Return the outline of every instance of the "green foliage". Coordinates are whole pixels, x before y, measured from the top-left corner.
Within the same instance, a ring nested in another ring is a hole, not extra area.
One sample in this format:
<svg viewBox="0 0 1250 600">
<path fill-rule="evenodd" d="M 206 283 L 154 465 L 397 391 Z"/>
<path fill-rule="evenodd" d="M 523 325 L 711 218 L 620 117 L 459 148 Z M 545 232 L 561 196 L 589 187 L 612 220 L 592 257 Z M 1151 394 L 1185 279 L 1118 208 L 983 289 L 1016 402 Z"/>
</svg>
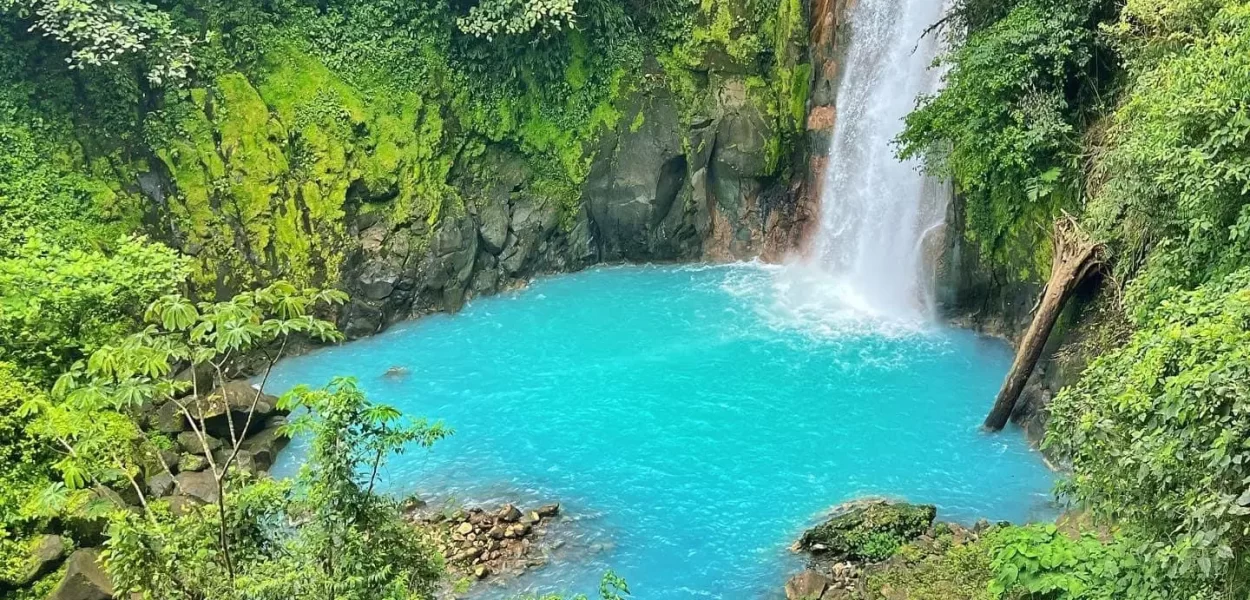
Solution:
<svg viewBox="0 0 1250 600">
<path fill-rule="evenodd" d="M 1077 384 L 1062 391 L 1051 405 L 1051 419 L 1046 445 L 1071 459 L 1073 472 L 1066 491 L 1100 516 L 1121 525 L 1142 546 L 1134 551 L 1170 578 L 1206 581 L 1213 589 L 1233 591 L 1232 597 L 1245 596 L 1250 573 L 1250 270 L 1244 270 L 1190 292 L 1179 292 L 1160 305 L 1123 347 L 1094 361 Z"/>
<path fill-rule="evenodd" d="M 1044 598 L 1055 600 L 1163 600 L 1167 598 L 1201 598 L 1205 596 L 1184 594 L 1180 587 L 1163 586 L 1150 568 L 1135 556 L 1133 547 L 1119 540 L 1104 543 L 1091 534 L 1065 535 L 1053 525 L 1033 525 L 1025 527 L 1009 527 L 996 532 L 990 539 L 988 549 L 992 557 L 991 566 L 994 576 L 988 587 L 995 597 Z"/>
<path fill-rule="evenodd" d="M 969 33 L 960 45 L 939 60 L 939 66 L 948 68 L 945 88 L 935 95 L 922 98 L 918 108 L 907 117 L 906 126 L 898 141 L 902 157 L 924 157 L 930 172 L 952 179 L 967 203 L 967 235 L 997 267 L 1006 267 L 1011 277 L 1029 279 L 1048 272 L 1047 230 L 1060 209 L 1073 207 L 1081 201 L 1083 182 L 1082 129 L 1099 103 L 1098 92 L 1109 77 L 1097 31 L 1110 3 L 1099 0 L 1066 0 L 1059 2 L 1025 0 L 993 9 L 1006 12 Z M 983 16 L 982 9 L 965 2 L 964 9 Z"/>
<path fill-rule="evenodd" d="M 124 238 L 110 251 L 68 249 L 36 237 L 28 241 L 11 257 L 0 257 L 0 358 L 22 365 L 42 381 L 50 381 L 59 371 L 113 339 L 134 329 L 140 321 L 139 310 L 157 297 L 174 291 L 186 275 L 185 261 L 166 247 L 138 238 Z"/>
<path fill-rule="evenodd" d="M 612 571 L 608 571 L 603 577 L 600 584 L 599 595 L 599 600 L 623 600 L 630 595 L 627 583 L 624 579 Z M 528 596 L 519 598 L 518 600 L 564 600 L 564 597 L 556 594 L 549 594 L 539 597 Z M 579 594 L 568 598 L 568 600 L 588 600 L 587 595 Z"/>
<path fill-rule="evenodd" d="M 1127 298 L 1134 317 L 1143 318 L 1176 287 L 1188 289 L 1241 268 L 1250 258 L 1250 211 L 1246 207 L 1246 193 L 1250 186 L 1250 170 L 1245 159 L 1250 150 L 1250 75 L 1250 3 L 1223 1 L 1224 7 L 1213 13 L 1214 2 L 1170 4 L 1136 2 L 1129 5 L 1119 26 L 1122 33 L 1140 32 L 1123 43 L 1132 57 L 1132 84 L 1124 101 L 1113 115 L 1100 167 L 1106 180 L 1090 209 L 1088 220 L 1096 225 L 1120 257 L 1117 267 L 1122 278 L 1136 276 Z M 1146 256 L 1143 270 L 1139 259 Z M 1178 37 L 1186 43 L 1173 44 Z"/>
<path fill-rule="evenodd" d="M 517 35 L 535 32 L 541 35 L 546 34 L 553 30 L 561 30 L 572 26 L 576 17 L 575 6 L 577 0 L 481 0 L 478 4 L 472 7 L 466 16 L 458 19 L 457 24 L 463 32 L 490 40 L 497 35 Z"/>
<path fill-rule="evenodd" d="M 413 444 L 427 447 L 450 432 L 441 426 L 404 422 L 393 408 L 370 403 L 350 379 L 337 379 L 323 390 L 297 389 L 282 398 L 288 407 L 308 410 L 290 425 L 291 433 L 312 436 L 308 463 L 291 483 L 266 480 L 235 488 L 226 504 L 225 524 L 235 542 L 233 576 L 216 551 L 220 514 L 206 509 L 177 517 L 158 504 L 146 518 L 126 513 L 115 515 L 108 544 L 108 569 L 119 589 L 159 599 L 232 598 L 275 599 L 327 597 L 361 600 L 429 598 L 443 570 L 442 559 L 401 516 L 396 501 L 372 493 L 377 470 L 389 456 Z"/>
<path fill-rule="evenodd" d="M 0 362 L 0 463 L 5 467 L 0 472 L 0 582 L 14 581 L 22 575 L 26 566 L 27 546 L 41 523 L 22 509 L 28 498 L 51 483 L 47 466 L 50 457 L 45 448 L 24 432 L 30 420 L 18 413 L 22 404 L 41 394 L 37 388 L 21 380 L 18 369 L 10 363 Z"/>
<path fill-rule="evenodd" d="M 73 2 L 50 0 L 0 0 L 0 11 L 31 22 L 30 28 L 67 45 L 70 50 L 69 64 L 71 68 L 111 66 L 140 57 L 148 69 L 147 78 L 156 84 L 184 79 L 191 64 L 190 39 L 176 30 L 170 15 L 152 4 L 121 0 L 80 0 Z"/>
<path fill-rule="evenodd" d="M 914 559 L 909 556 L 918 550 L 914 545 L 904 546 L 898 554 L 906 560 L 889 562 L 881 569 L 868 573 L 865 585 L 868 598 L 891 598 L 905 592 L 907 600 L 995 600 L 989 589 L 993 576 L 990 564 L 989 541 L 983 538 L 971 543 L 950 544 L 948 533 L 935 540 L 945 545 L 939 552 L 924 554 Z"/>
</svg>

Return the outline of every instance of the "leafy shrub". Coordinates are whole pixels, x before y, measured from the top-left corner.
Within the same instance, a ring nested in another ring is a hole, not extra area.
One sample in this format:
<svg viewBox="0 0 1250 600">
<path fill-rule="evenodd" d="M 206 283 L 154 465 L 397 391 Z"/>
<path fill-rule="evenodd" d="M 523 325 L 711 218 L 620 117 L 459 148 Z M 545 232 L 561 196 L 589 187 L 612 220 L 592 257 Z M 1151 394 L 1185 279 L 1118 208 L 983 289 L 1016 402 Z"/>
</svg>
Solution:
<svg viewBox="0 0 1250 600">
<path fill-rule="evenodd" d="M 113 251 L 69 249 L 35 238 L 25 243 L 14 256 L 0 259 L 0 358 L 19 364 L 38 378 L 48 381 L 75 360 L 139 325 L 142 308 L 158 297 L 173 292 L 186 277 L 185 260 L 163 245 L 132 237 L 121 239 Z"/>
<path fill-rule="evenodd" d="M 1250 256 L 1250 214 L 1245 190 L 1250 189 L 1250 172 L 1245 165 L 1250 146 L 1250 3 L 1223 1 L 1224 7 L 1211 16 L 1211 2 L 1163 3 L 1131 2 L 1120 24 L 1121 33 L 1140 32 L 1123 43 L 1132 56 L 1130 85 L 1125 99 L 1112 116 L 1104 151 L 1098 166 L 1103 181 L 1086 217 L 1116 249 L 1120 278 L 1136 277 L 1129 289 L 1128 299 L 1133 316 L 1142 319 L 1171 294 L 1170 287 L 1191 288 L 1246 266 Z M 1173 22 L 1179 10 L 1185 18 Z M 1157 30 L 1160 39 L 1147 35 Z"/>
<path fill-rule="evenodd" d="M 943 91 L 921 99 L 918 108 L 908 116 L 899 140 L 902 157 L 925 157 L 929 171 L 951 178 L 967 201 L 967 233 L 996 264 L 1014 268 L 1013 277 L 1035 275 L 1046 270 L 1047 245 L 1044 234 L 1058 210 L 1078 202 L 1083 172 L 1081 141 L 1083 122 L 1097 105 L 1098 83 L 1110 76 L 1101 62 L 1106 51 L 1095 34 L 1109 3 L 1100 0 L 1024 1 L 991 7 L 964 5 L 964 15 L 982 26 L 970 32 L 960 45 L 938 61 L 949 70 Z"/>
<path fill-rule="evenodd" d="M 1134 545 L 1119 538 L 1102 541 L 1090 533 L 1065 534 L 1052 525 L 1032 525 L 1023 527 L 1006 527 L 990 537 L 988 547 L 994 577 L 988 587 L 994 597 L 1011 598 L 1045 598 L 1051 600 L 1171 600 L 1183 598 L 1195 600 L 1220 598 L 1219 594 L 1183 587 L 1178 581 L 1164 582 L 1154 565 L 1139 560 Z"/>
<path fill-rule="evenodd" d="M 1140 541 L 1139 555 L 1173 579 L 1197 578 L 1209 581 L 1214 587 L 1245 590 L 1250 564 L 1250 271 L 1244 270 L 1192 292 L 1174 292 L 1173 298 L 1162 303 L 1123 347 L 1096 360 L 1076 384 L 1062 391 L 1053 401 L 1046 446 L 1071 459 L 1074 473 L 1064 489 L 1098 515 L 1122 526 L 1131 538 Z"/>
</svg>

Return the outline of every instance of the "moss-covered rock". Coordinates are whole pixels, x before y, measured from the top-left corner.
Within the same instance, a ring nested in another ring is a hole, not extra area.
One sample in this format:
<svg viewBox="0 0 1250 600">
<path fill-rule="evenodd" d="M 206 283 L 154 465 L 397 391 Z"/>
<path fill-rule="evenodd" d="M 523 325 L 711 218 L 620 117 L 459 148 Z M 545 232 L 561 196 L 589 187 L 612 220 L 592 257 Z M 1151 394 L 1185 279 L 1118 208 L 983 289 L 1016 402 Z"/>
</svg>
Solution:
<svg viewBox="0 0 1250 600">
<path fill-rule="evenodd" d="M 823 523 L 805 532 L 796 544 L 796 548 L 836 560 L 877 561 L 888 559 L 907 543 L 925 534 L 935 519 L 937 509 L 932 505 L 918 505 L 877 500 L 862 500 L 838 506 L 831 517 Z"/>
</svg>

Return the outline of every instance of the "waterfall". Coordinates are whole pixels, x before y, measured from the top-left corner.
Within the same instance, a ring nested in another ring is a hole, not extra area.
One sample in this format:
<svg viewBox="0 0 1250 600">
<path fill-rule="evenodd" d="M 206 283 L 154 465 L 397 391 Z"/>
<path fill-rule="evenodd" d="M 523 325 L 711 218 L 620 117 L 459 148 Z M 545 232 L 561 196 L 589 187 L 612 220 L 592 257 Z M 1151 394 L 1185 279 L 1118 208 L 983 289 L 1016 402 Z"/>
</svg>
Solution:
<svg viewBox="0 0 1250 600">
<path fill-rule="evenodd" d="M 885 318 L 913 320 L 928 318 L 932 311 L 932 252 L 925 252 L 926 238 L 941 229 L 950 192 L 948 185 L 922 174 L 916 161 L 899 162 L 892 141 L 902 130 L 904 117 L 914 108 L 917 95 L 936 91 L 942 73 L 930 67 L 940 47 L 937 34 L 924 35 L 925 30 L 940 19 L 945 9 L 941 0 L 858 0 L 848 14 L 850 37 L 836 100 L 837 117 L 821 190 L 821 216 L 806 263 L 826 275 L 839 302 L 858 311 Z"/>
</svg>

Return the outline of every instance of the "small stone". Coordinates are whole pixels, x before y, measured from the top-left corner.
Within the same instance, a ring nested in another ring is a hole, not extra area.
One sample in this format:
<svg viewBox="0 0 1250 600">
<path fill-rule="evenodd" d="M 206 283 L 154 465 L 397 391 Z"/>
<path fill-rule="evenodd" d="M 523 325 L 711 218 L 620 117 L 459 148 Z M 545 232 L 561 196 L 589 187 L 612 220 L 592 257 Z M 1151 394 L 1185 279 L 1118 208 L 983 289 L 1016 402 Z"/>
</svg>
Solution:
<svg viewBox="0 0 1250 600">
<path fill-rule="evenodd" d="M 521 511 L 511 504 L 506 504 L 500 511 L 498 515 L 499 519 L 505 522 L 512 523 L 518 521 L 522 516 Z"/>
<path fill-rule="evenodd" d="M 561 506 L 558 503 L 541 506 L 534 511 L 541 517 L 546 518 L 556 516 L 559 512 Z"/>
<path fill-rule="evenodd" d="M 480 565 L 474 569 L 474 576 L 479 579 L 483 579 L 490 574 L 490 569 L 484 565 Z"/>
<path fill-rule="evenodd" d="M 524 524 L 532 525 L 538 523 L 542 517 L 535 511 L 530 511 L 520 518 L 520 522 Z"/>
<path fill-rule="evenodd" d="M 461 523 L 454 532 L 462 536 L 467 536 L 473 532 L 474 528 L 472 524 L 468 522 Z"/>
<path fill-rule="evenodd" d="M 496 524 L 489 532 L 489 536 L 494 540 L 498 540 L 502 539 L 506 536 L 506 532 L 508 528 L 501 524 Z"/>
<path fill-rule="evenodd" d="M 466 550 L 455 555 L 452 559 L 453 562 L 463 562 L 478 558 L 483 553 L 481 549 L 474 548 Z"/>
</svg>

